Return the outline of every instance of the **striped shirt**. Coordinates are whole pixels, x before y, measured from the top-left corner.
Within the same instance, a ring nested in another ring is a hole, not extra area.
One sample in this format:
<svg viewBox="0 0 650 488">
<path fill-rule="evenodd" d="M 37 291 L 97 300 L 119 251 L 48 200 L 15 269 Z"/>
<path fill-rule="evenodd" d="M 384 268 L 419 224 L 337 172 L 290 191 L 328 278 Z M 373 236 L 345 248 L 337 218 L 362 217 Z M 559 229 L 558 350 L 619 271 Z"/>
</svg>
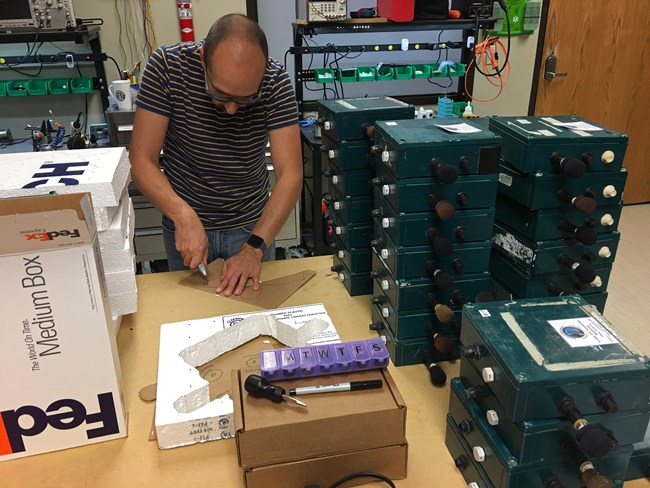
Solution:
<svg viewBox="0 0 650 488">
<path fill-rule="evenodd" d="M 298 123 L 297 105 L 290 80 L 284 68 L 273 59 L 268 60 L 261 88 L 261 101 L 246 108 L 239 108 L 233 116 L 219 110 L 206 94 L 205 74 L 199 52 L 202 43 L 188 42 L 159 47 L 149 58 L 136 102 L 138 107 L 169 118 L 170 120 L 164 144 L 163 167 L 171 186 L 197 213 L 206 229 L 229 230 L 239 228 L 256 221 L 260 216 L 268 198 L 269 178 L 265 162 L 265 152 L 269 131 Z"/>
</svg>

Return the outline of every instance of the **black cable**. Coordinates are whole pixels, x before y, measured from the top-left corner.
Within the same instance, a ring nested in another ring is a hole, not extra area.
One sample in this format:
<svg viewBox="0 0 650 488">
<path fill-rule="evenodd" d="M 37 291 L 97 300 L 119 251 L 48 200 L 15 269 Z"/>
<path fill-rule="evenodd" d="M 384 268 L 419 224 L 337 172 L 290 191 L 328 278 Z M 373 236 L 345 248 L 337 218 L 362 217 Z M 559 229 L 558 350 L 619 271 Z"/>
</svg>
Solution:
<svg viewBox="0 0 650 488">
<path fill-rule="evenodd" d="M 379 473 L 371 472 L 358 472 L 346 476 L 340 479 L 329 486 L 329 488 L 338 488 L 344 483 L 353 479 L 362 478 L 374 478 L 383 481 L 387 484 L 392 488 L 395 488 L 395 486 L 391 479 L 384 475 Z"/>
<path fill-rule="evenodd" d="M 114 63 L 117 70 L 118 76 L 121 80 L 121 71 L 117 62 L 113 57 L 106 55 L 107 59 L 109 59 Z"/>
<path fill-rule="evenodd" d="M 43 63 L 40 63 L 39 69 L 37 73 L 33 74 L 27 73 L 19 70 L 15 68 L 10 65 L 4 65 L 11 70 L 24 76 L 27 76 L 35 78 L 39 76 L 42 71 L 43 65 Z"/>
<path fill-rule="evenodd" d="M 485 73 L 479 68 L 479 64 L 476 58 L 476 53 L 474 56 L 474 61 L 475 69 L 482 75 L 488 77 L 499 77 L 506 68 L 509 59 L 510 49 L 511 30 L 510 26 L 509 17 L 507 10 L 504 10 L 504 16 L 506 20 L 507 28 L 507 41 L 506 56 L 505 60 L 497 70 L 493 73 Z M 476 26 L 476 33 L 478 37 L 479 22 L 478 14 L 475 10 Z"/>
<path fill-rule="evenodd" d="M 449 84 L 445 86 L 435 82 L 431 81 L 431 79 L 427 79 L 427 80 L 429 83 L 445 89 L 448 88 L 450 88 L 453 84 L 454 81 L 452 77 L 450 76 L 448 76 L 450 82 Z"/>
</svg>

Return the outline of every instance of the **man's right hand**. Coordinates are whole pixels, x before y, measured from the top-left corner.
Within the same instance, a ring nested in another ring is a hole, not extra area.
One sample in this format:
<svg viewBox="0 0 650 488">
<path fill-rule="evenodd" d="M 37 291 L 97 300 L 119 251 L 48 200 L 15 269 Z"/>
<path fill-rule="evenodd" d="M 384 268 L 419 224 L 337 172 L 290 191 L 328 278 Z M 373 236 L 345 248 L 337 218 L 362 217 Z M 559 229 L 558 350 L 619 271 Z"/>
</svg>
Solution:
<svg viewBox="0 0 650 488">
<path fill-rule="evenodd" d="M 177 251 L 181 254 L 185 266 L 191 269 L 196 269 L 201 262 L 207 265 L 207 260 L 208 238 L 202 223 L 195 211 L 188 206 L 187 205 L 178 217 L 174 219 L 175 233 L 175 243 Z"/>
</svg>

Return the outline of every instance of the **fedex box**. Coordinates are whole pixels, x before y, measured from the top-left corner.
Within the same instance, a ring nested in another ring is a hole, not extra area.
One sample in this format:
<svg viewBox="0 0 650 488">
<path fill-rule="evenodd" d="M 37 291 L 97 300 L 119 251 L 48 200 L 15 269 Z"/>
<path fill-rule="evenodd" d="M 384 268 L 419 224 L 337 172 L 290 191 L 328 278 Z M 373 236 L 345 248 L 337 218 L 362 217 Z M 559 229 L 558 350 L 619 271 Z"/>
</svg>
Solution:
<svg viewBox="0 0 650 488">
<path fill-rule="evenodd" d="M 108 312 L 106 290 L 90 195 L 84 193 L 0 200 L 0 268 L 2 272 L 0 287 L 2 318 L 0 325 L 0 367 L 4 372 L 0 377 L 0 461 L 122 437 L 126 435 L 125 413 L 121 390 L 121 378 L 112 320 Z"/>
</svg>

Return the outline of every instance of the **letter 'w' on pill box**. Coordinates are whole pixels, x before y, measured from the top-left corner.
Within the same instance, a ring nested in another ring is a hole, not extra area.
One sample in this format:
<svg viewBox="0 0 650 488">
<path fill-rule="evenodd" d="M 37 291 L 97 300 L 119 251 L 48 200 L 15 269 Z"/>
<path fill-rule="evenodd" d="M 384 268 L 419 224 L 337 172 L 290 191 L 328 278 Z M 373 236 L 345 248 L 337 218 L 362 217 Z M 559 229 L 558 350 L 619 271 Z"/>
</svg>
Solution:
<svg viewBox="0 0 650 488">
<path fill-rule="evenodd" d="M 3 316 L 0 332 L 0 366 L 5 373 L 0 378 L 0 461 L 114 439 L 126 436 L 126 420 L 122 395 L 119 362 L 111 318 L 108 308 L 106 288 L 90 193 L 0 199 L 0 226 L 3 236 L 0 245 L 0 268 L 3 274 L 0 284 Z"/>
</svg>

